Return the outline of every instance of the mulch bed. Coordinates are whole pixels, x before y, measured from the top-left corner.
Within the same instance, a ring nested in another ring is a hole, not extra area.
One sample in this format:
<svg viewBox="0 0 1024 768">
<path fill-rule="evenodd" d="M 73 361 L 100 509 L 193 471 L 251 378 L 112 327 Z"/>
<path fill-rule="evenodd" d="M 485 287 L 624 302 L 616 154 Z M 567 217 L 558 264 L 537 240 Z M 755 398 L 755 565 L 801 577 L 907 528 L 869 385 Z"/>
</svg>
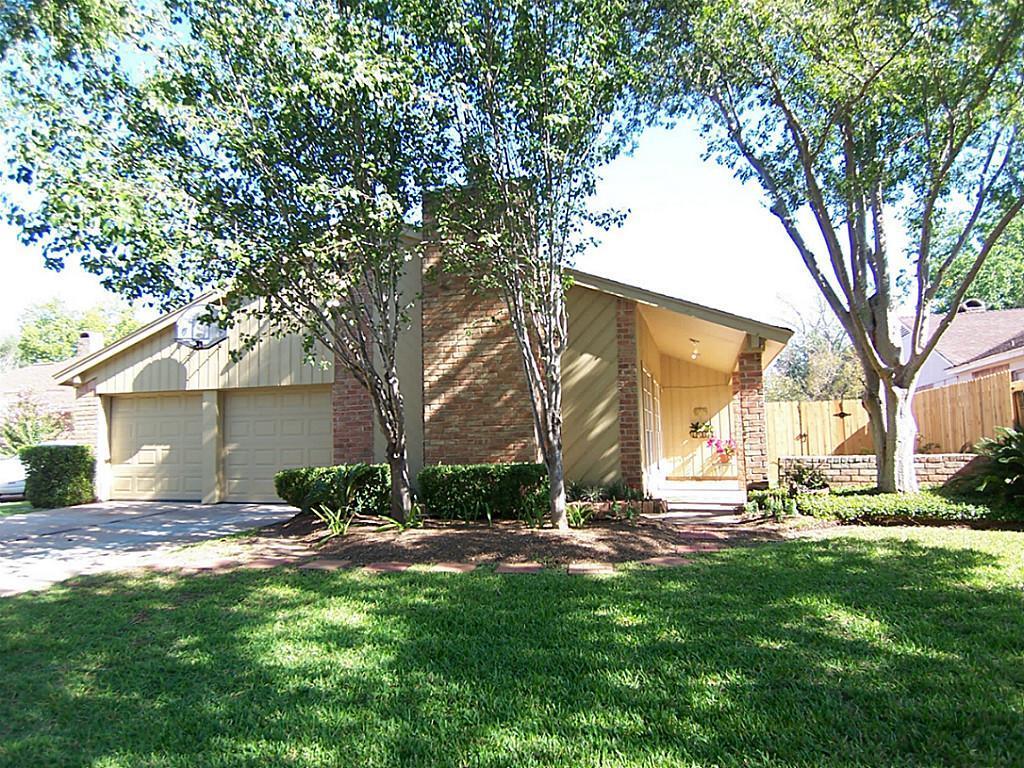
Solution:
<svg viewBox="0 0 1024 768">
<path fill-rule="evenodd" d="M 783 539 L 784 535 L 775 526 L 747 522 L 703 524 L 664 519 L 642 518 L 633 523 L 622 521 L 593 521 L 585 528 L 562 533 L 549 528 L 532 528 L 518 521 L 495 521 L 492 525 L 451 521 L 427 520 L 422 527 L 399 532 L 392 530 L 380 531 L 373 525 L 353 525 L 346 535 L 333 538 L 316 547 L 319 556 L 351 561 L 354 566 L 384 561 L 485 563 L 538 561 L 549 565 L 583 561 L 618 563 L 635 561 L 657 556 L 676 556 L 762 541 Z M 260 530 L 260 538 L 319 541 L 326 532 L 322 524 L 311 514 L 304 512 L 285 522 Z"/>
</svg>

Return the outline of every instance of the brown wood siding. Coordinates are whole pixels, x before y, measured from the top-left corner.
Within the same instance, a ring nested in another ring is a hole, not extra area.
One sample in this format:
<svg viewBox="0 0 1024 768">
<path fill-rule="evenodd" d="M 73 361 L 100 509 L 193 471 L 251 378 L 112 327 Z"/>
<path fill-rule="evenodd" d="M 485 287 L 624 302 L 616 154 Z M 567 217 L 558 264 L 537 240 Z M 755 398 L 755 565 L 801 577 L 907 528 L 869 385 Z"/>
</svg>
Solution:
<svg viewBox="0 0 1024 768">
<path fill-rule="evenodd" d="M 620 474 L 617 369 L 616 297 L 575 285 L 567 295 L 569 341 L 563 357 L 563 442 L 565 473 L 569 480 L 587 484 L 607 484 L 617 480 Z"/>
</svg>

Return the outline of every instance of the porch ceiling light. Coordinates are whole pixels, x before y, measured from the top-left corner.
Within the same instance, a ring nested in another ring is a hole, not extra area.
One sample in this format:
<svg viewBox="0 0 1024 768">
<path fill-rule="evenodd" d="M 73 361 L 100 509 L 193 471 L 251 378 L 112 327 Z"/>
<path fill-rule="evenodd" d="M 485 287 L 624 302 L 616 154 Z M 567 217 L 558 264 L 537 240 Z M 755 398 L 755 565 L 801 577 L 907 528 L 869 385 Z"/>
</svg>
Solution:
<svg viewBox="0 0 1024 768">
<path fill-rule="evenodd" d="M 699 347 L 700 339 L 690 338 L 690 340 L 693 346 L 692 351 L 690 356 L 691 360 L 696 361 L 700 356 Z"/>
</svg>

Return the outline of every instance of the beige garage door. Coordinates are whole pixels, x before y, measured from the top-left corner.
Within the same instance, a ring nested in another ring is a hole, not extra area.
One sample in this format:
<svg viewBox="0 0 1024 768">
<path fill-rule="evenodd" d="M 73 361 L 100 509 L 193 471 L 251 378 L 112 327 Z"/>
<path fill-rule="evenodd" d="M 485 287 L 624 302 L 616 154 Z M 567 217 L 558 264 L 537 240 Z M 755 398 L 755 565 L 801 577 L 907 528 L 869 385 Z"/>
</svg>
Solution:
<svg viewBox="0 0 1024 768">
<path fill-rule="evenodd" d="M 280 501 L 274 490 L 273 478 L 276 472 L 285 468 L 328 465 L 332 463 L 332 446 L 330 389 L 326 387 L 287 387 L 275 389 L 231 391 L 224 393 L 223 444 L 224 455 L 223 474 L 226 499 L 230 501 Z"/>
<path fill-rule="evenodd" d="M 190 394 L 165 395 L 112 398 L 110 420 L 112 479 L 112 498 L 130 500 L 200 500 L 202 478 L 201 455 L 201 396 Z"/>
</svg>

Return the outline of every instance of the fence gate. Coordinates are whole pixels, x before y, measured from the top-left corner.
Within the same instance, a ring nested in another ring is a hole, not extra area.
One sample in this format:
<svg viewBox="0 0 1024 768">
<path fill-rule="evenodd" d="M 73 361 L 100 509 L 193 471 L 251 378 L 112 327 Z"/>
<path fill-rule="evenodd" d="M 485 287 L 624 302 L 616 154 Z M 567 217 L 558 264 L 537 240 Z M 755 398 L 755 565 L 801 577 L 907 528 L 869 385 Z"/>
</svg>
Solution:
<svg viewBox="0 0 1024 768">
<path fill-rule="evenodd" d="M 968 450 L 982 438 L 994 436 L 998 427 L 1020 424 L 1024 415 L 1024 382 L 1011 382 L 1009 371 L 1002 372 L 957 384 L 916 392 L 912 406 L 918 428 L 918 452 L 955 453 Z M 867 413 L 858 399 L 827 401 L 786 401 L 766 403 L 768 450 L 771 478 L 777 481 L 777 460 L 781 456 L 851 455 L 872 453 L 873 449 Z"/>
</svg>

